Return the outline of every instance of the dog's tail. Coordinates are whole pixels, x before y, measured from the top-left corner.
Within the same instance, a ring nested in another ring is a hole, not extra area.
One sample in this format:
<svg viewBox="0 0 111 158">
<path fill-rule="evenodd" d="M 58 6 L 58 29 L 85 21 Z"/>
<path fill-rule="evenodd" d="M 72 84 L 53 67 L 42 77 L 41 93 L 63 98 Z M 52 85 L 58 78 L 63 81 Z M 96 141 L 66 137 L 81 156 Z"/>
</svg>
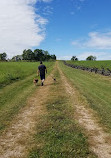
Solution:
<svg viewBox="0 0 111 158">
<path fill-rule="evenodd" d="M 55 82 L 56 80 L 56 78 L 51 75 L 52 78 Z"/>
</svg>

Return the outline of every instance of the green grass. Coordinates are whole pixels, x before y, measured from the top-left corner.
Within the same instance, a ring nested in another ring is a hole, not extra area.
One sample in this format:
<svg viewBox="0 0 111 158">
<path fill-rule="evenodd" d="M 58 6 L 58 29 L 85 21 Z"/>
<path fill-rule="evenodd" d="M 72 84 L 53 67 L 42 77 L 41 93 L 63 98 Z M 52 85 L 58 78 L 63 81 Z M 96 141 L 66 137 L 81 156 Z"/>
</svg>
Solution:
<svg viewBox="0 0 111 158">
<path fill-rule="evenodd" d="M 29 68 L 30 72 L 33 64 L 36 66 L 34 73 L 30 75 L 26 76 L 24 76 L 24 79 L 18 80 L 18 81 L 1 88 L 0 91 L 0 132 L 2 132 L 10 123 L 10 122 L 13 118 L 19 111 L 22 107 L 26 106 L 26 101 L 29 96 L 33 94 L 36 89 L 37 88 L 39 88 L 33 84 L 33 79 L 36 75 L 36 70 L 38 65 L 37 63 L 18 63 L 16 64 L 21 64 L 21 67 L 26 64 L 27 68 L 26 67 L 27 71 Z M 45 63 L 45 66 L 46 64 L 48 70 L 48 74 L 47 75 L 51 74 L 50 73 L 53 69 L 54 63 Z M 10 64 L 13 65 L 13 64 L 15 65 L 16 63 L 9 63 L 10 66 Z M 21 72 L 25 71 L 26 70 L 21 70 Z M 11 71 L 12 73 L 12 69 L 11 67 Z M 39 83 L 40 85 L 40 80 Z M 3 64 L 5 64 L 4 62 Z M 30 67 L 31 65 L 31 69 Z M 6 64 L 7 66 L 7 63 Z"/>
<path fill-rule="evenodd" d="M 65 66 L 61 61 L 60 66 L 64 73 L 71 82 L 80 92 L 80 93 L 86 97 L 89 103 L 90 107 L 94 109 L 98 114 L 99 117 L 102 124 L 108 128 L 111 133 L 111 79 L 110 77 L 106 77 L 96 74 L 91 73 L 84 71 L 71 68 L 66 66 Z"/>
<path fill-rule="evenodd" d="M 87 139 L 82 132 L 81 128 L 80 128 L 74 120 L 74 112 L 71 106 L 69 105 L 71 104 L 69 99 L 65 92 L 65 90 L 62 84 L 61 83 L 60 77 L 58 71 L 56 71 L 55 75 L 57 79 L 57 83 L 56 84 L 51 86 L 49 97 L 46 106 L 48 114 L 45 114 L 47 115 L 41 117 L 41 121 L 37 127 L 37 132 L 34 138 L 35 142 L 35 147 L 31 151 L 29 157 L 30 158 L 81 158 L 85 158 L 89 157 L 90 158 L 94 158 L 95 156 L 89 151 L 88 146 Z"/>
<path fill-rule="evenodd" d="M 15 82 L 19 80 L 25 79 L 27 77 L 31 75 L 36 74 L 38 66 L 40 62 L 0 62 L 0 88 L 1 88 L 11 83 Z M 44 63 L 47 67 L 51 67 L 49 66 L 53 65 L 54 62 L 44 62 Z"/>
<path fill-rule="evenodd" d="M 99 69 L 102 69 L 102 66 L 106 71 L 108 67 L 111 71 L 111 60 L 107 60 L 105 61 L 67 61 L 67 63 L 72 64 L 79 66 L 83 66 L 91 68 L 94 68 L 95 67 Z"/>
</svg>

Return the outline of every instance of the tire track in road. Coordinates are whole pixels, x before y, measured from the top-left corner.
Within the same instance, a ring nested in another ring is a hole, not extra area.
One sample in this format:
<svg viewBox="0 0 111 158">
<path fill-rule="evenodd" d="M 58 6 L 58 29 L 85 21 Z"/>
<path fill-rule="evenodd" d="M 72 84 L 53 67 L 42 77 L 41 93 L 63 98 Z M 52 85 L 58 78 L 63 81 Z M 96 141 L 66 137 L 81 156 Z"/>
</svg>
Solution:
<svg viewBox="0 0 111 158">
<path fill-rule="evenodd" d="M 109 142 L 107 141 L 108 139 L 111 140 L 111 135 L 107 134 L 109 133 L 104 132 L 103 128 L 100 126 L 94 116 L 94 111 L 91 109 L 86 107 L 86 102 L 80 99 L 81 97 L 78 91 L 73 87 L 71 85 L 68 81 L 68 80 L 65 76 L 62 71 L 58 66 L 59 71 L 61 75 L 62 81 L 66 89 L 67 94 L 70 96 L 72 104 L 74 107 L 76 111 L 76 116 L 73 118 L 76 118 L 79 123 L 85 130 L 86 134 L 88 137 L 89 146 L 92 151 L 99 157 L 97 158 L 111 158 L 111 144 L 110 140 Z"/>
<path fill-rule="evenodd" d="M 51 76 L 48 76 L 43 87 L 41 86 L 37 89 L 33 95 L 28 99 L 27 104 L 19 113 L 12 122 L 9 128 L 6 130 L 4 132 L 0 137 L 0 158 L 27 158 L 28 153 L 31 148 L 33 145 L 33 135 L 34 135 L 36 130 L 34 129 L 37 127 L 37 123 L 39 123 L 41 116 L 47 113 L 45 106 L 45 103 L 47 100 L 48 93 L 51 86 L 52 80 Z"/>
</svg>

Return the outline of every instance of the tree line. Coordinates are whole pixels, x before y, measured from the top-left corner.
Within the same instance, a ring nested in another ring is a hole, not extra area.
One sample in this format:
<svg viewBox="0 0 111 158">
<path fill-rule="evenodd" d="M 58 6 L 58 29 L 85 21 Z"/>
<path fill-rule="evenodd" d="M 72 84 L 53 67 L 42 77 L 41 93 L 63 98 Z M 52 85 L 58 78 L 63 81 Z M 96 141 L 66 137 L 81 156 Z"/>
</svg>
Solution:
<svg viewBox="0 0 111 158">
<path fill-rule="evenodd" d="M 4 53 L 0 53 L 0 61 L 6 61 L 7 55 L 5 52 Z"/>
<path fill-rule="evenodd" d="M 23 59 L 23 60 L 27 60 L 32 61 L 30 60 L 39 61 L 43 61 L 56 60 L 56 58 L 55 54 L 51 55 L 50 55 L 48 51 L 45 51 L 41 49 L 35 49 L 34 52 L 30 49 L 26 50 L 24 50 L 22 55 Z"/>
<path fill-rule="evenodd" d="M 41 49 L 35 49 L 33 52 L 31 49 L 25 50 L 27 49 L 24 50 L 22 55 L 17 55 L 13 57 L 12 57 L 11 61 L 22 61 L 20 60 L 27 61 L 43 61 L 56 60 L 56 58 L 55 54 L 49 54 L 49 52 L 47 51 L 45 51 Z M 7 55 L 6 53 L 2 53 L 1 55 L 0 53 L 0 60 L 2 61 L 6 61 Z"/>
<path fill-rule="evenodd" d="M 91 55 L 86 58 L 87 62 L 88 60 L 92 60 L 95 61 L 96 60 L 96 56 L 93 56 Z M 76 56 L 72 56 L 71 60 L 74 61 L 78 61 L 78 58 Z"/>
</svg>

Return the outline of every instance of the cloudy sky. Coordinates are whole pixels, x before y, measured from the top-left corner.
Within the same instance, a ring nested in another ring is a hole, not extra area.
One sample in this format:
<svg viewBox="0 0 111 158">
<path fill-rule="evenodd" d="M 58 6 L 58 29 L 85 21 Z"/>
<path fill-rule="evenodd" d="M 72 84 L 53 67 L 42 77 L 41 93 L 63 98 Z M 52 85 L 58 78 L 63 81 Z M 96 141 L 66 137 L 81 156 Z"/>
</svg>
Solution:
<svg viewBox="0 0 111 158">
<path fill-rule="evenodd" d="M 92 55 L 96 56 L 98 60 L 111 60 L 111 17 L 110 19 L 111 11 L 111 0 L 50 0 L 0 0 L 0 53 L 6 52 L 9 58 L 22 53 L 24 49 L 29 49 L 29 48 L 33 50 L 37 48 L 48 50 L 51 54 L 55 53 L 58 59 L 70 59 L 75 54 L 80 60 L 84 60 L 87 56 Z"/>
</svg>

